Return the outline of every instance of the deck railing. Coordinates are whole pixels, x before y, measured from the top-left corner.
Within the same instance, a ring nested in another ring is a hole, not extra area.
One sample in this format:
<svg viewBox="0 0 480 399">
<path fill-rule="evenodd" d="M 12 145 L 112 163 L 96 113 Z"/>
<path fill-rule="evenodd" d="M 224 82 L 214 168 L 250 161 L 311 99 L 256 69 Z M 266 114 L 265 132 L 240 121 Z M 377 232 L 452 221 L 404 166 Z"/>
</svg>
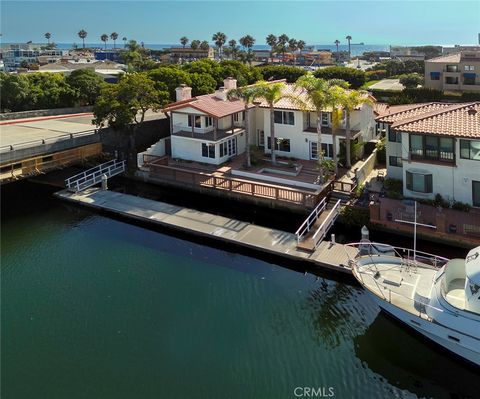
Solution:
<svg viewBox="0 0 480 399">
<path fill-rule="evenodd" d="M 331 192 L 331 183 L 326 186 L 323 190 L 311 191 L 259 182 L 227 176 L 218 176 L 214 174 L 165 165 L 163 160 L 158 157 L 154 158 L 150 158 L 147 154 L 144 158 L 149 169 L 149 175 L 154 178 L 204 187 L 208 187 L 233 193 L 252 196 L 301 205 L 310 208 L 316 207 L 319 202 Z"/>
<path fill-rule="evenodd" d="M 302 224 L 297 230 L 295 234 L 297 238 L 297 244 L 299 244 L 302 239 L 312 228 L 322 212 L 325 210 L 327 203 L 327 198 L 323 198 L 319 203 L 308 216 Z"/>
<path fill-rule="evenodd" d="M 332 226 L 336 219 L 339 213 L 340 204 L 342 204 L 340 198 L 335 204 L 325 219 L 312 237 L 315 250 L 325 237 L 327 233 Z"/>
<path fill-rule="evenodd" d="M 120 161 L 114 159 L 89 169 L 81 173 L 75 175 L 65 180 L 66 187 L 71 191 L 78 192 L 101 182 L 103 174 L 108 178 L 124 172 L 126 164 L 124 160 Z"/>
</svg>

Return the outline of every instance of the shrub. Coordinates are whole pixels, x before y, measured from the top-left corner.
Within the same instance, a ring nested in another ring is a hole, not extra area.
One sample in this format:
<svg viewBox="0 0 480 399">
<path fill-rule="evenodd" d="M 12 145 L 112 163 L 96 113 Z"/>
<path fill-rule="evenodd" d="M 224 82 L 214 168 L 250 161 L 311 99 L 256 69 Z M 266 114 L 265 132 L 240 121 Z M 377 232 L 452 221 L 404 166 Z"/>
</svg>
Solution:
<svg viewBox="0 0 480 399">
<path fill-rule="evenodd" d="M 441 195 L 442 194 L 437 193 L 435 196 L 434 200 L 432 201 L 432 205 L 436 207 L 449 208 L 450 208 L 450 203 L 444 199 Z"/>
<path fill-rule="evenodd" d="M 469 204 L 464 203 L 456 201 L 454 201 L 451 207 L 451 208 L 459 211 L 468 212 L 470 211 L 471 207 Z"/>
<path fill-rule="evenodd" d="M 386 190 L 386 194 L 388 198 L 397 199 L 402 199 L 403 197 L 403 184 L 402 180 L 388 178 L 386 179 L 385 180 L 384 185 Z"/>
<path fill-rule="evenodd" d="M 399 76 L 399 80 L 401 84 L 407 88 L 415 88 L 419 85 L 423 83 L 423 77 L 418 74 L 419 73 L 412 73 L 408 74 L 403 74 Z"/>
<path fill-rule="evenodd" d="M 263 79 L 267 81 L 271 80 L 286 79 L 287 83 L 292 83 L 296 82 L 298 78 L 306 74 L 308 72 L 304 69 L 299 67 L 292 66 L 274 65 L 269 65 L 265 66 L 258 67 L 258 68 L 263 77 Z"/>
<path fill-rule="evenodd" d="M 376 145 L 377 153 L 377 162 L 380 164 L 385 164 L 386 162 L 386 151 L 385 138 L 382 138 L 382 139 L 378 141 Z"/>
<path fill-rule="evenodd" d="M 350 206 L 346 206 L 341 209 L 340 213 L 339 222 L 349 227 L 354 227 L 369 226 L 370 218 L 369 212 L 368 208 L 364 209 L 354 208 Z"/>
<path fill-rule="evenodd" d="M 364 84 L 366 80 L 365 72 L 354 68 L 340 67 L 335 66 L 315 70 L 314 76 L 318 78 L 329 79 L 341 79 L 347 81 L 350 85 L 351 88 L 356 89 L 360 88 Z"/>
<path fill-rule="evenodd" d="M 380 69 L 378 70 L 373 70 L 365 72 L 365 76 L 367 81 L 374 80 L 379 80 L 383 79 L 387 77 L 387 71 L 384 69 Z"/>
</svg>

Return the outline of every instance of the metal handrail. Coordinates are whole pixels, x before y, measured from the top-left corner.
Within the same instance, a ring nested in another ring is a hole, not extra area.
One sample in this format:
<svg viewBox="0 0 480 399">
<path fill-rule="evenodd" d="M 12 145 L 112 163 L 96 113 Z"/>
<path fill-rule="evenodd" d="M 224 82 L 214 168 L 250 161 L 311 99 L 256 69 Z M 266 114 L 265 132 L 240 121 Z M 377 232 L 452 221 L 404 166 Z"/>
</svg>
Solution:
<svg viewBox="0 0 480 399">
<path fill-rule="evenodd" d="M 321 242 L 325 236 L 327 231 L 328 231 L 331 226 L 336 218 L 337 214 L 337 210 L 340 205 L 341 201 L 339 198 L 335 204 L 333 208 L 330 211 L 326 218 L 322 223 L 313 236 L 314 247 L 317 248 L 319 242 Z M 317 239 L 318 233 L 322 233 L 319 239 Z"/>
<path fill-rule="evenodd" d="M 71 190 L 80 191 L 91 186 L 100 182 L 104 174 L 108 177 L 110 177 L 125 171 L 125 160 L 121 161 L 118 161 L 115 159 L 112 160 L 89 169 L 85 171 L 75 175 L 65 180 L 66 187 Z"/>
<path fill-rule="evenodd" d="M 297 230 L 295 233 L 297 237 L 297 242 L 299 242 L 303 236 L 305 234 L 310 231 L 311 226 L 313 226 L 319 216 L 323 211 L 326 207 L 326 198 L 323 198 L 310 214 L 308 216 L 302 224 Z"/>
</svg>

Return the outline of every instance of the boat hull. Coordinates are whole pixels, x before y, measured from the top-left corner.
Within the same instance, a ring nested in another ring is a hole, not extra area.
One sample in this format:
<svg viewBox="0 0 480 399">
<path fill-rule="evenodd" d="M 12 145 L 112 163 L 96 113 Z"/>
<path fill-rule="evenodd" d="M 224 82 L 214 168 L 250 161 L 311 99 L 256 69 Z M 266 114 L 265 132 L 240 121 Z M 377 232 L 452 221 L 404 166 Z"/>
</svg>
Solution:
<svg viewBox="0 0 480 399">
<path fill-rule="evenodd" d="M 456 342 L 446 339 L 452 331 L 447 328 L 440 325 L 421 318 L 395 306 L 388 302 L 383 300 L 370 292 L 370 295 L 382 310 L 387 314 L 411 328 L 433 343 L 442 347 L 451 353 L 477 367 L 480 367 L 480 354 L 465 347 L 460 345 Z"/>
</svg>

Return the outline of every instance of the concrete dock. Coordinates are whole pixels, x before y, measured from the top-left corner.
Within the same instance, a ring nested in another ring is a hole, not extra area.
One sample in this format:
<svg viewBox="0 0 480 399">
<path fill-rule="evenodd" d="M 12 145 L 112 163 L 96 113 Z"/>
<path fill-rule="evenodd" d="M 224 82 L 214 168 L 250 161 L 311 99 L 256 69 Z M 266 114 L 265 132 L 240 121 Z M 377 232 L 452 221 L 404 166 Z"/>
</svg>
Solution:
<svg viewBox="0 0 480 399">
<path fill-rule="evenodd" d="M 198 236 L 226 242 L 258 251 L 288 258 L 293 260 L 304 261 L 316 266 L 341 272 L 351 274 L 348 264 L 349 256 L 353 259 L 357 252 L 355 248 L 347 247 L 326 241 L 322 242 L 315 252 L 309 253 L 297 249 L 297 242 L 295 234 L 259 226 L 233 219 L 135 196 L 96 188 L 91 188 L 79 193 L 75 193 L 64 190 L 54 194 L 59 198 L 85 206 L 98 209 L 141 221 L 146 222 Z"/>
</svg>

